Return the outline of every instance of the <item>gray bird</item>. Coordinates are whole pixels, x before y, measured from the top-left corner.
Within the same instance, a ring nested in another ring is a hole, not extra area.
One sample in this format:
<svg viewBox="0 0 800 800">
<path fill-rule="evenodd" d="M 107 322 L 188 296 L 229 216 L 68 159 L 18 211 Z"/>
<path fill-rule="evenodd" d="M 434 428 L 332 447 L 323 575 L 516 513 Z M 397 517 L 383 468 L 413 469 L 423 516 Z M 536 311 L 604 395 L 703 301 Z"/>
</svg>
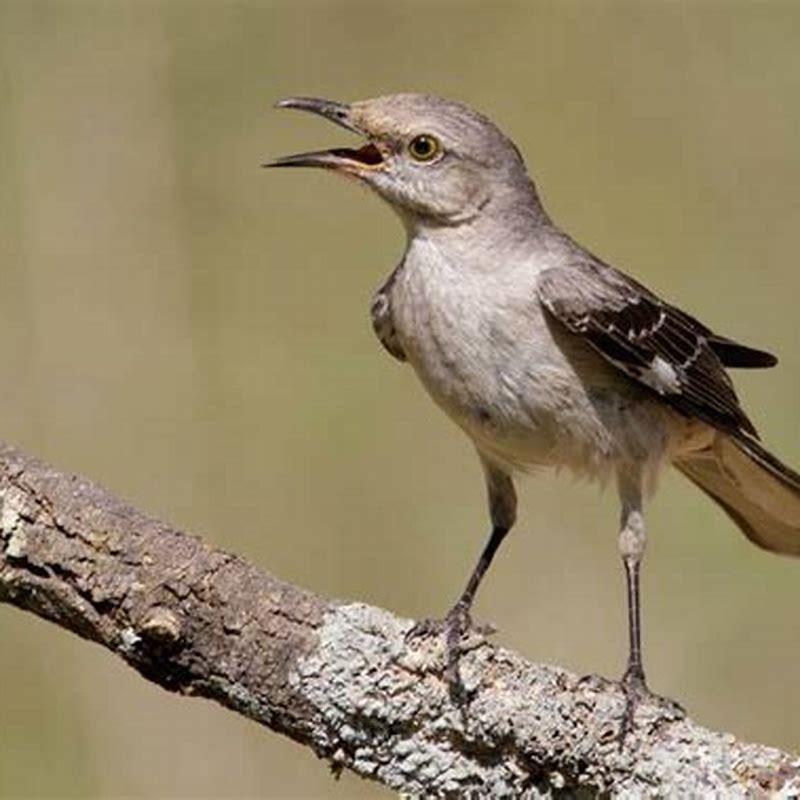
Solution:
<svg viewBox="0 0 800 800">
<path fill-rule="evenodd" d="M 773 552 L 800 555 L 800 477 L 759 444 L 755 428 L 741 407 L 726 369 L 773 367 L 776 357 L 719 335 L 585 250 L 549 219 L 517 147 L 486 117 L 460 103 L 420 94 L 399 94 L 348 104 L 312 98 L 288 98 L 276 105 L 319 114 L 364 138 L 363 146 L 298 154 L 278 159 L 266 166 L 325 168 L 355 178 L 375 190 L 398 213 L 408 236 L 403 258 L 374 297 L 371 310 L 374 329 L 383 346 L 398 360 L 409 363 L 434 400 L 472 440 L 484 469 L 492 532 L 464 591 L 438 627 L 446 633 L 450 686 L 459 687 L 458 658 L 463 638 L 471 626 L 470 609 L 480 582 L 517 515 L 513 474 L 546 468 L 563 469 L 600 482 L 615 478 L 622 507 L 618 541 L 627 583 L 629 656 L 621 684 L 627 699 L 623 731 L 631 724 L 637 703 L 649 696 L 641 657 L 639 575 L 646 540 L 643 504 L 664 465 L 671 464 L 719 504 L 752 542 Z"/>
</svg>

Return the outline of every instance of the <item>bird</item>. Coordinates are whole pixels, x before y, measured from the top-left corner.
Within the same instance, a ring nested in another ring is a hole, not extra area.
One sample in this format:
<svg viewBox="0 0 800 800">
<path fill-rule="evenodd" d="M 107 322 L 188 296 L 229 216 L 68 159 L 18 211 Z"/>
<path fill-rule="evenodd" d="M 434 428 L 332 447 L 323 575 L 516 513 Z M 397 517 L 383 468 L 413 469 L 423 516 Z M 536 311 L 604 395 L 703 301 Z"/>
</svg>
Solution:
<svg viewBox="0 0 800 800">
<path fill-rule="evenodd" d="M 475 628 L 470 614 L 477 590 L 518 514 L 514 477 L 547 469 L 566 471 L 601 484 L 616 482 L 621 511 L 617 539 L 626 585 L 629 658 L 619 683 L 625 697 L 622 734 L 632 726 L 638 704 L 670 702 L 649 690 L 641 648 L 640 571 L 646 543 L 645 503 L 655 491 L 658 475 L 671 465 L 719 505 L 747 538 L 760 547 L 779 554 L 800 555 L 800 476 L 761 445 L 757 432 L 741 405 L 727 369 L 767 368 L 777 364 L 776 356 L 721 335 L 581 246 L 549 217 L 518 147 L 487 117 L 463 103 L 427 94 L 402 93 L 349 103 L 309 97 L 288 97 L 275 106 L 317 114 L 359 136 L 359 145 L 300 153 L 274 159 L 264 167 L 317 167 L 354 179 L 377 193 L 398 214 L 407 235 L 403 256 L 374 295 L 370 310 L 374 332 L 390 356 L 410 366 L 434 401 L 471 439 L 485 475 L 490 523 L 489 537 L 461 595 L 442 620 L 420 622 L 415 632 L 443 634 L 447 653 L 447 677 L 457 697 L 460 684 L 458 666 L 465 639 Z"/>
</svg>

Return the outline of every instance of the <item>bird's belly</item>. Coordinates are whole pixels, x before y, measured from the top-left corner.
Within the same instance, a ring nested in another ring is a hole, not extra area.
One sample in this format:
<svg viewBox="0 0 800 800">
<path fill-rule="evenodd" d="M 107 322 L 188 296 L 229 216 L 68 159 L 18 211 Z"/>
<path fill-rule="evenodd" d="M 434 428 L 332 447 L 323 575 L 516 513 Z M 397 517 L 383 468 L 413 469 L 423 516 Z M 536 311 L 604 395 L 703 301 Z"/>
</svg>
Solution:
<svg viewBox="0 0 800 800">
<path fill-rule="evenodd" d="M 540 467 L 566 468 L 578 474 L 599 477 L 605 476 L 615 460 L 617 449 L 613 433 L 603 412 L 571 377 L 555 367 L 538 365 L 519 371 L 512 369 L 503 373 L 493 392 L 483 394 L 480 398 L 459 398 L 457 405 L 442 404 L 471 438 L 481 452 L 492 460 L 512 470 L 528 471 Z"/>
<path fill-rule="evenodd" d="M 617 467 L 624 463 L 641 463 L 653 480 L 672 446 L 669 437 L 673 427 L 672 412 L 647 394 L 630 387 L 599 386 L 589 387 L 577 380 L 567 364 L 526 362 L 524 367 L 499 361 L 500 368 L 490 380 L 471 381 L 472 375 L 460 371 L 450 375 L 449 391 L 443 391 L 438 369 L 432 374 L 428 364 L 414 364 L 423 383 L 438 404 L 468 434 L 484 457 L 510 471 L 528 472 L 541 468 L 565 469 L 576 475 L 604 483 Z"/>
<path fill-rule="evenodd" d="M 484 457 L 510 470 L 530 470 L 539 467 L 566 468 L 582 476 L 603 480 L 615 467 L 624 462 L 640 462 L 652 476 L 673 447 L 674 414 L 653 393 L 639 386 L 601 357 L 586 341 L 564 330 L 546 314 L 536 299 L 536 286 L 525 269 L 512 276 L 482 277 L 477 285 L 470 285 L 470 275 L 459 274 L 439 264 L 407 262 L 393 293 L 393 318 L 406 356 L 435 402 L 468 434 Z"/>
<path fill-rule="evenodd" d="M 608 471 L 617 453 L 611 409 L 615 399 L 603 396 L 604 386 L 588 388 L 577 378 L 573 367 L 549 336 L 537 335 L 532 326 L 545 324 L 543 319 L 529 319 L 525 339 L 513 337 L 501 323 L 492 325 L 480 320 L 453 315 L 445 325 L 441 318 L 414 329 L 420 333 L 404 336 L 404 345 L 410 361 L 421 381 L 436 402 L 471 438 L 484 456 L 509 469 L 528 470 L 538 467 L 565 467 L 577 473 L 600 477 Z"/>
</svg>

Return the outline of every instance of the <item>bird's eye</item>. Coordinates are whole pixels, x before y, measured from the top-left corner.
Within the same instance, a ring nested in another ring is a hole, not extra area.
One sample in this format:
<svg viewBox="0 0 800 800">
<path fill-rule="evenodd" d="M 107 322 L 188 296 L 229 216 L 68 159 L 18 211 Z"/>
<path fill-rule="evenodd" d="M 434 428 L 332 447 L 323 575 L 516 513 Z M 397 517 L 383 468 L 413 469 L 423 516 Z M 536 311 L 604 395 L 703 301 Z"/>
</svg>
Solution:
<svg viewBox="0 0 800 800">
<path fill-rule="evenodd" d="M 409 143 L 408 150 L 411 156 L 416 160 L 422 162 L 426 162 L 432 160 L 440 152 L 441 148 L 439 141 L 433 136 L 429 134 L 420 134 L 412 139 Z"/>
</svg>

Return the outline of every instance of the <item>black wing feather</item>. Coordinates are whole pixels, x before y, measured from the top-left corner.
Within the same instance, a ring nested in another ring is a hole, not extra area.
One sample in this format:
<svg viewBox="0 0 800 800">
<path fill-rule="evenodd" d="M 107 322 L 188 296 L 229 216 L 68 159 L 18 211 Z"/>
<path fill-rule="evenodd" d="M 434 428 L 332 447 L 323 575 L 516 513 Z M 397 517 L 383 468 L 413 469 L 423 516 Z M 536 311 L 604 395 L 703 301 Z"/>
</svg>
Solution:
<svg viewBox="0 0 800 800">
<path fill-rule="evenodd" d="M 585 262 L 574 266 L 549 269 L 542 273 L 539 286 L 540 298 L 546 309 L 571 331 L 582 336 L 607 360 L 660 396 L 682 414 L 699 418 L 720 429 L 757 436 L 756 430 L 742 409 L 724 366 L 771 366 L 776 360 L 769 354 L 743 346 L 715 334 L 688 314 L 664 302 L 644 287 L 611 267 L 598 262 Z"/>
<path fill-rule="evenodd" d="M 766 368 L 775 366 L 778 362 L 778 358 L 771 353 L 746 346 L 724 337 L 714 335 L 709 339 L 709 344 L 725 366 L 736 368 Z"/>
</svg>

